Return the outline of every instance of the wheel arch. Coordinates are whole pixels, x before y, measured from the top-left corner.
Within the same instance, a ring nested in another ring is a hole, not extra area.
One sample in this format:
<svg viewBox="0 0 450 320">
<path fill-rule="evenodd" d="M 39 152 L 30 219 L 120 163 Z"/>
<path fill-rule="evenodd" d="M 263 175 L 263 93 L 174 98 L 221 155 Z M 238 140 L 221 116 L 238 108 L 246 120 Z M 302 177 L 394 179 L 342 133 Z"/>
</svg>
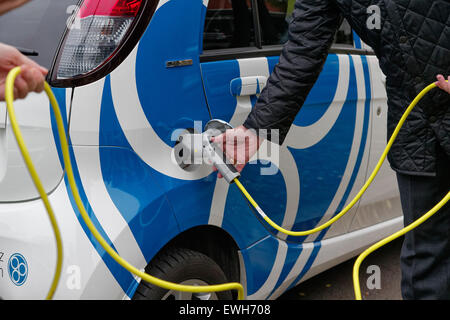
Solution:
<svg viewBox="0 0 450 320">
<path fill-rule="evenodd" d="M 223 270 L 229 281 L 234 282 L 241 282 L 241 271 L 239 253 L 239 248 L 237 244 L 230 234 L 223 229 L 212 225 L 201 225 L 185 230 L 167 243 L 158 253 L 163 251 L 169 247 L 175 247 L 184 248 L 200 252 L 206 255 L 216 262 Z"/>
</svg>

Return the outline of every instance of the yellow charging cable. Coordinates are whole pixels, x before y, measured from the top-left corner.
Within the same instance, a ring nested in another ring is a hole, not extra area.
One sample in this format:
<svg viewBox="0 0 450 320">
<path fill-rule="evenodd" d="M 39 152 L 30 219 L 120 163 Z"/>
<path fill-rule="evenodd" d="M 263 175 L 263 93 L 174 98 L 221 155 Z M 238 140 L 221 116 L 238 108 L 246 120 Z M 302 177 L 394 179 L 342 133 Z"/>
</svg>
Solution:
<svg viewBox="0 0 450 320">
<path fill-rule="evenodd" d="M 243 300 L 245 295 L 243 286 L 237 282 L 215 285 L 198 286 L 190 285 L 182 285 L 166 281 L 152 276 L 140 270 L 133 266 L 120 256 L 106 241 L 97 230 L 91 220 L 82 202 L 74 177 L 70 157 L 69 148 L 62 117 L 57 101 L 49 85 L 45 83 L 45 91 L 49 98 L 56 120 L 63 156 L 65 168 L 70 188 L 79 211 L 83 219 L 91 233 L 107 253 L 120 265 L 131 273 L 156 286 L 169 290 L 197 293 L 212 292 L 218 292 L 232 290 L 238 290 L 238 300 Z M 51 220 L 58 246 L 58 258 L 54 281 L 47 299 L 51 299 L 56 288 L 60 277 L 62 262 L 62 244 L 60 235 L 54 214 L 44 188 L 34 167 L 21 133 L 14 114 L 13 101 L 14 83 L 16 78 L 20 73 L 20 66 L 11 70 L 6 81 L 6 97 L 8 112 L 11 120 L 11 124 L 19 147 L 35 184 L 44 203 Z"/>
<path fill-rule="evenodd" d="M 412 230 L 417 227 L 428 219 L 442 208 L 450 199 L 450 192 L 448 192 L 446 196 L 436 205 L 433 208 L 411 224 L 388 237 L 376 243 L 363 252 L 356 260 L 353 269 L 353 279 L 355 296 L 356 300 L 362 300 L 359 279 L 359 269 L 362 262 L 368 255 L 386 244 L 394 240 Z"/>
<path fill-rule="evenodd" d="M 355 197 L 343 210 L 325 223 L 313 229 L 304 231 L 293 231 L 285 229 L 281 227 L 268 217 L 246 190 L 236 177 L 234 181 L 243 194 L 253 206 L 260 215 L 267 223 L 278 231 L 291 236 L 306 236 L 320 231 L 330 226 L 346 214 L 360 199 L 367 189 L 372 183 L 382 166 L 387 156 L 387 155 L 396 139 L 400 130 L 404 124 L 406 119 L 417 104 L 429 91 L 437 86 L 433 83 L 428 86 L 420 92 L 407 109 L 400 120 L 391 137 L 375 168 L 369 178 Z"/>
<path fill-rule="evenodd" d="M 238 300 L 244 299 L 244 290 L 242 285 L 236 282 L 217 285 L 203 286 L 196 286 L 182 285 L 162 280 L 141 271 L 130 264 L 114 251 L 95 228 L 86 211 L 79 195 L 72 169 L 67 139 L 62 118 L 58 104 L 49 85 L 45 82 L 45 91 L 49 98 L 53 110 L 55 114 L 65 167 L 71 190 L 78 208 L 86 225 L 99 243 L 114 260 L 131 273 L 150 283 L 168 290 L 198 293 L 205 292 L 215 292 L 233 290 L 238 290 Z M 51 299 L 55 291 L 60 277 L 62 265 L 62 242 L 55 216 L 45 191 L 33 164 L 16 119 L 13 106 L 14 97 L 13 96 L 15 79 L 20 74 L 20 67 L 12 69 L 7 78 L 5 94 L 8 112 L 13 131 L 27 167 L 47 210 L 54 232 L 57 244 L 57 262 L 55 274 L 47 299 Z M 420 92 L 407 109 L 398 124 L 372 174 L 353 200 L 338 214 L 323 225 L 307 231 L 295 231 L 287 230 L 279 226 L 268 217 L 242 185 L 238 179 L 233 180 L 244 195 L 266 222 L 280 232 L 293 236 L 306 236 L 322 230 L 330 226 L 348 212 L 359 200 L 376 177 L 401 128 L 412 110 L 423 97 L 431 90 L 437 86 L 433 83 Z M 359 267 L 366 256 L 386 244 L 410 231 L 428 219 L 445 205 L 450 200 L 450 191 L 436 206 L 410 225 L 375 244 L 361 254 L 355 263 L 353 274 L 354 287 L 356 299 L 361 300 L 359 281 Z"/>
<path fill-rule="evenodd" d="M 15 79 L 20 72 L 20 68 L 14 68 L 7 76 L 5 87 L 5 97 L 7 109 L 12 129 L 18 144 L 20 150 L 31 177 L 43 202 L 53 229 L 57 246 L 57 259 L 56 268 L 51 286 L 46 298 L 48 300 L 52 299 L 58 284 L 61 274 L 63 259 L 63 250 L 61 236 L 55 216 L 54 212 L 42 183 L 38 175 L 27 148 L 16 118 L 13 105 L 14 97 L 14 83 Z M 53 106 L 56 102 L 56 99 L 47 83 L 45 85 L 45 90 Z M 61 125 L 62 123 L 62 119 L 60 115 Z M 59 112 L 59 108 L 55 111 Z"/>
<path fill-rule="evenodd" d="M 287 230 L 279 226 L 268 217 L 246 190 L 236 177 L 234 181 L 243 194 L 253 206 L 263 219 L 271 226 L 282 233 L 293 236 L 306 236 L 322 230 L 328 227 L 339 219 L 349 211 L 359 200 L 373 181 L 379 171 L 399 132 L 410 113 L 422 98 L 437 85 L 435 83 L 429 85 L 419 93 L 407 109 L 400 120 L 374 170 L 364 185 L 352 201 L 339 213 L 327 222 L 313 229 L 304 231 L 293 231 Z M 365 257 L 382 246 L 412 230 L 425 221 L 442 208 L 450 200 L 450 191 L 436 206 L 426 213 L 420 218 L 403 229 L 382 240 L 370 247 L 359 256 L 355 263 L 353 271 L 353 277 L 355 296 L 357 300 L 361 300 L 361 294 L 359 282 L 359 268 Z"/>
</svg>

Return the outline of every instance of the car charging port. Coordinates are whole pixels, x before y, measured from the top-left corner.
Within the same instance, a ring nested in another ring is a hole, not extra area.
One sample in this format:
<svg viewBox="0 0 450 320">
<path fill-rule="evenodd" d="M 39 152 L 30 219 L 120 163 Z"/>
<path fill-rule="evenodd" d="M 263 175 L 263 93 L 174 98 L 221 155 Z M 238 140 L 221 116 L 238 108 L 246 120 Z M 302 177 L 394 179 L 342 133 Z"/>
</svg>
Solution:
<svg viewBox="0 0 450 320">
<path fill-rule="evenodd" d="M 240 176 L 235 167 L 228 162 L 222 150 L 211 142 L 212 138 L 219 135 L 232 128 L 232 126 L 221 120 L 214 119 L 208 122 L 203 133 L 196 133 L 192 130 L 186 130 L 186 132 L 180 135 L 175 145 L 174 150 L 175 158 L 179 166 L 185 170 L 192 171 L 197 167 L 204 164 L 216 167 L 228 183 L 232 183 L 234 179 Z"/>
</svg>

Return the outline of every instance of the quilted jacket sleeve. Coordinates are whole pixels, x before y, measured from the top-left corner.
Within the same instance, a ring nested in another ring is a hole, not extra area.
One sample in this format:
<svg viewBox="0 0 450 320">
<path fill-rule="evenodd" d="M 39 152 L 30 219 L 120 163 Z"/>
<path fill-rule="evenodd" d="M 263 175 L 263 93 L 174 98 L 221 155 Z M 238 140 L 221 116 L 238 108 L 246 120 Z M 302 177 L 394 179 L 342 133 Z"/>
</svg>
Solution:
<svg viewBox="0 0 450 320">
<path fill-rule="evenodd" d="M 243 125 L 250 129 L 267 129 L 259 131 L 261 136 L 277 143 L 282 144 L 296 116 L 323 68 L 324 63 L 328 55 L 328 51 L 331 45 L 342 18 L 339 10 L 332 0 L 296 0 L 293 19 L 289 27 L 289 38 L 282 51 L 279 62 L 271 75 L 254 108 Z"/>
</svg>

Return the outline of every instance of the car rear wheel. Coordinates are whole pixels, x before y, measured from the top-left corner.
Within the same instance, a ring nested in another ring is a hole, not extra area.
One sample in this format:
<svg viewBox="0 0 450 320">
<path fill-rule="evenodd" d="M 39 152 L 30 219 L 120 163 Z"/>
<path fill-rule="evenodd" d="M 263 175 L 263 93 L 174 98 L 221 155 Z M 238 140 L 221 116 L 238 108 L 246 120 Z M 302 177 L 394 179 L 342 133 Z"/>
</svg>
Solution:
<svg viewBox="0 0 450 320">
<path fill-rule="evenodd" d="M 168 281 L 185 285 L 196 285 L 201 286 L 208 285 L 221 284 L 229 282 L 222 269 L 217 263 L 207 256 L 199 252 L 183 248 L 169 248 L 158 254 L 146 268 L 145 271 L 152 276 Z M 191 293 L 168 290 L 155 286 L 142 280 L 137 289 L 133 298 L 135 300 L 232 300 L 232 294 L 230 291 L 220 292 Z"/>
</svg>

